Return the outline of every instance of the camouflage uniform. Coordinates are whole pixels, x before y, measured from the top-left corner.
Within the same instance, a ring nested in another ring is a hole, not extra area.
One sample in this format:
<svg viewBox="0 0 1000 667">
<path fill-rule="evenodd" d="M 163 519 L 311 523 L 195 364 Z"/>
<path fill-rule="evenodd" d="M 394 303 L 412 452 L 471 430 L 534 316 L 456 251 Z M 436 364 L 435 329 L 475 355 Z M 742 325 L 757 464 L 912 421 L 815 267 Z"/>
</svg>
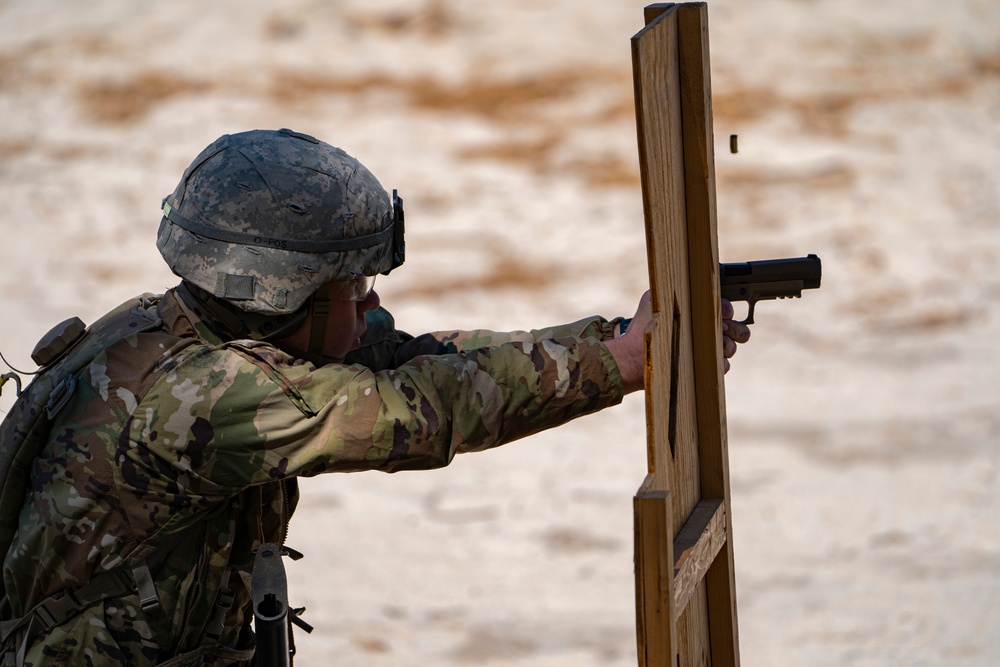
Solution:
<svg viewBox="0 0 1000 667">
<path fill-rule="evenodd" d="M 623 390 L 617 366 L 601 341 L 611 336 L 616 324 L 596 317 L 544 330 L 503 334 L 484 331 L 435 333 L 413 338 L 397 331 L 385 310 L 370 311 L 363 347 L 342 363 L 317 365 L 292 357 L 265 341 L 231 339 L 183 285 L 159 297 L 144 295 L 149 312 L 163 323 L 141 334 L 125 334 L 76 374 L 76 390 L 55 419 L 41 454 L 32 465 L 30 482 L 12 545 L 3 562 L 3 619 L 18 618 L 46 597 L 89 582 L 102 572 L 150 573 L 158 604 L 143 612 L 140 590 L 107 597 L 33 639 L 27 647 L 24 664 L 120 665 L 249 664 L 247 628 L 252 616 L 246 582 L 254 548 L 263 542 L 282 543 L 297 497 L 295 478 L 329 472 L 424 469 L 448 465 L 456 453 L 488 449 L 620 402 Z M 92 336 L 121 323 L 112 314 L 91 327 Z M 7 645 L 16 646 L 28 630 L 21 627 Z M 213 637 L 213 618 L 224 620 Z M 136 308 L 132 301 L 114 313 Z"/>
</svg>

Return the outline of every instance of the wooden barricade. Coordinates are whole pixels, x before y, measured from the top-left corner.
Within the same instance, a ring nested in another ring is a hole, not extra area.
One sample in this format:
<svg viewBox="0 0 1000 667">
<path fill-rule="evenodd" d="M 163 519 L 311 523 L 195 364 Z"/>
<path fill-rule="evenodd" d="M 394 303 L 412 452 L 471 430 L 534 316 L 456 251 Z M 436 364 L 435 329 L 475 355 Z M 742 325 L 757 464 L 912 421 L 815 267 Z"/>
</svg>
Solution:
<svg viewBox="0 0 1000 667">
<path fill-rule="evenodd" d="M 646 402 L 649 473 L 634 498 L 637 629 L 639 667 L 736 666 L 739 660 L 730 503 L 720 315 L 720 297 L 707 15 L 706 3 L 662 3 L 645 7 L 646 27 L 632 38 L 637 126 L 653 317 L 646 339 Z"/>
</svg>

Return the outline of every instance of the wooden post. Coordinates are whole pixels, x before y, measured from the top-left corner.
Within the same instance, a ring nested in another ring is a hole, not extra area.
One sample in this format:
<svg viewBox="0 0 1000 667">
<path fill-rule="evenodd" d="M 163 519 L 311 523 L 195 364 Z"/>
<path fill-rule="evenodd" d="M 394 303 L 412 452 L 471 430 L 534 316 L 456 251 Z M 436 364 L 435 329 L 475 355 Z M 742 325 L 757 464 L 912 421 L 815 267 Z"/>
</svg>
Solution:
<svg viewBox="0 0 1000 667">
<path fill-rule="evenodd" d="M 649 473 L 634 498 L 638 654 L 640 667 L 738 666 L 739 656 L 732 541 L 719 293 L 719 276 L 707 16 L 706 3 L 650 4 L 645 11 L 646 27 L 632 38 L 636 112 L 649 272 L 654 316 L 646 338 L 646 402 Z"/>
</svg>

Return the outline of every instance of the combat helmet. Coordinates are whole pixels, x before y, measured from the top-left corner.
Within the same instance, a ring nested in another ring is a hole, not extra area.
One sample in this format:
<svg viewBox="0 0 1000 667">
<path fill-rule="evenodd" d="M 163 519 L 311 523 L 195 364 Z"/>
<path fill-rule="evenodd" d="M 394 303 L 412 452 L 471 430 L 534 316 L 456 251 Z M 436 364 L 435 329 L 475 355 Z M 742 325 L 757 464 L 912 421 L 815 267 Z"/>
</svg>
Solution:
<svg viewBox="0 0 1000 667">
<path fill-rule="evenodd" d="M 157 237 L 157 248 L 173 272 L 214 297 L 249 314 L 276 316 L 302 311 L 305 304 L 325 284 L 388 273 L 403 263 L 405 254 L 402 203 L 394 190 L 392 200 L 372 173 L 344 151 L 303 133 L 283 130 L 256 130 L 222 136 L 210 145 L 189 165 L 176 189 L 162 201 L 163 215 Z"/>
</svg>

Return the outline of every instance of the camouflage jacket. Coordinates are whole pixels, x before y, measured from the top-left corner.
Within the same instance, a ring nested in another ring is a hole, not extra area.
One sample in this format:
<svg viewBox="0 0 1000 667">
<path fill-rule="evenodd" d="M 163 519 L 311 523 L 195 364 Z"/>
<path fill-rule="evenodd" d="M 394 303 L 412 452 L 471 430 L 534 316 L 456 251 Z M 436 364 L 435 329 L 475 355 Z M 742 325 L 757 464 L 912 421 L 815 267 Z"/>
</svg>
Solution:
<svg viewBox="0 0 1000 667">
<path fill-rule="evenodd" d="M 368 313 L 369 328 L 361 348 L 343 363 L 316 365 L 294 358 L 265 341 L 225 340 L 182 287 L 151 299 L 163 326 L 126 337 L 104 350 L 77 374 L 77 386 L 68 404 L 57 414 L 45 447 L 35 461 L 13 543 L 3 562 L 3 619 L 17 618 L 49 596 L 147 558 L 159 603 L 158 610 L 144 612 L 135 593 L 109 597 L 35 639 L 28 647 L 25 664 L 153 665 L 187 653 L 169 664 L 246 664 L 251 607 L 246 585 L 254 549 L 262 542 L 281 543 L 297 497 L 295 478 L 329 472 L 422 469 L 446 466 L 456 453 L 491 448 L 620 402 L 623 388 L 617 367 L 602 341 L 612 335 L 614 323 L 598 318 L 531 332 L 441 332 L 414 338 L 395 330 L 391 316 L 382 309 Z M 225 608 L 224 632 L 205 652 L 205 636 L 224 581 L 236 600 Z"/>
</svg>

